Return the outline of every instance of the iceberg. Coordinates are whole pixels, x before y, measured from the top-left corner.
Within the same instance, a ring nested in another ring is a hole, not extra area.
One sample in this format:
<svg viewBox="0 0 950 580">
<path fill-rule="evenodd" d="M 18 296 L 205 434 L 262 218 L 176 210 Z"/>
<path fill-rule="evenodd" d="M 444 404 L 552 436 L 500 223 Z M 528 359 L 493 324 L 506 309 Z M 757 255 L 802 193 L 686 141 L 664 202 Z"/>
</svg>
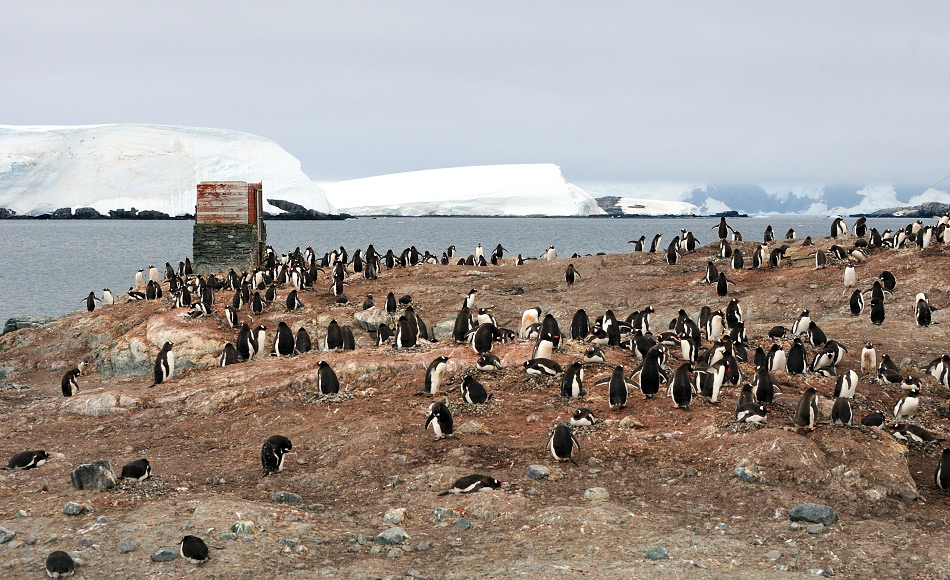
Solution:
<svg viewBox="0 0 950 580">
<path fill-rule="evenodd" d="M 342 211 L 355 215 L 424 216 L 428 215 L 555 216 L 583 216 L 603 214 L 593 197 L 580 188 L 566 181 L 556 164 L 513 164 L 507 165 L 473 166 L 408 172 L 323 184 L 328 197 Z"/>
<path fill-rule="evenodd" d="M 131 124 L 109 124 L 80 126 L 0 126 L 0 207 L 11 209 L 22 215 L 38 215 L 66 207 L 91 207 L 102 213 L 115 209 L 156 210 L 173 216 L 195 212 L 197 182 L 204 181 L 231 181 L 262 182 L 265 198 L 286 200 L 323 213 L 339 213 L 328 201 L 322 189 L 302 172 L 300 162 L 276 143 L 261 136 L 231 130 L 174 126 Z M 283 212 L 265 201 L 264 210 L 273 213 Z"/>
</svg>

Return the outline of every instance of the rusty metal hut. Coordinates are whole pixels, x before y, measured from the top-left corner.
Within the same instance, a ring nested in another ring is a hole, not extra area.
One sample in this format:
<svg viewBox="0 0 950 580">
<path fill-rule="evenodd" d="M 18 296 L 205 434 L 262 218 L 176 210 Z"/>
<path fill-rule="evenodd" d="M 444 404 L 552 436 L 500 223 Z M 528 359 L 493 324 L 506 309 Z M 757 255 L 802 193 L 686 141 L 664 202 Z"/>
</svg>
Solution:
<svg viewBox="0 0 950 580">
<path fill-rule="evenodd" d="M 225 272 L 232 268 L 238 272 L 249 271 L 262 262 L 266 243 L 266 230 L 263 218 L 262 184 L 239 181 L 200 182 L 197 186 L 197 199 L 193 237 L 193 256 L 196 273 L 203 274 Z"/>
</svg>

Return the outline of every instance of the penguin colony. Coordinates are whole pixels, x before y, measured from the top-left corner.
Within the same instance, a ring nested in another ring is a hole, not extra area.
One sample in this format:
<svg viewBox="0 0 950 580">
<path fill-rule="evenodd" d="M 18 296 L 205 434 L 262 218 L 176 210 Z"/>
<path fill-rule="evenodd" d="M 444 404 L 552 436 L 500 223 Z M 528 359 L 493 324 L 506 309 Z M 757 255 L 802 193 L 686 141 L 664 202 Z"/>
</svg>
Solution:
<svg viewBox="0 0 950 580">
<path fill-rule="evenodd" d="M 598 417 L 637 407 L 637 400 L 669 398 L 671 407 L 685 413 L 701 401 L 718 406 L 727 390 L 735 392 L 736 405 L 722 411 L 735 424 L 791 423 L 806 433 L 824 424 L 817 403 L 824 394 L 832 394 L 831 426 L 865 425 L 886 429 L 901 441 L 929 442 L 943 440 L 914 423 L 927 387 L 950 389 L 950 356 L 942 354 L 920 369 L 901 368 L 871 344 L 852 344 L 847 337 L 827 337 L 818 324 L 821 314 L 804 307 L 796 320 L 780 321 L 763 337 L 747 334 L 741 298 L 727 296 L 738 287 L 725 273 L 747 268 L 744 255 L 731 245 L 743 239 L 723 218 L 716 228 L 719 235 L 717 259 L 708 261 L 700 283 L 716 287 L 715 305 L 684 304 L 670 320 L 647 305 L 623 317 L 608 309 L 602 314 L 576 310 L 566 336 L 554 316 L 535 306 L 523 311 L 519 329 L 502 328 L 489 307 L 477 307 L 478 290 L 462 293 L 451 340 L 471 346 L 472 359 L 456 362 L 444 355 L 435 357 L 419 378 L 420 396 L 435 397 L 458 389 L 458 396 L 433 401 L 421 426 L 439 439 L 454 437 L 452 406 L 493 405 L 494 373 L 507 372 L 505 346 L 517 339 L 533 343 L 532 357 L 518 365 L 534 382 L 550 387 L 551 396 L 579 402 L 566 420 L 552 425 L 541 449 L 556 461 L 577 464 L 585 429 L 605 428 Z M 222 345 L 219 367 L 260 359 L 265 348 L 274 357 L 305 356 L 318 349 L 335 352 L 357 348 L 352 328 L 332 320 L 315 344 L 304 325 L 295 331 L 282 320 L 275 330 L 252 320 L 266 311 L 282 307 L 288 312 L 307 308 L 306 292 L 327 292 L 339 304 L 347 304 L 346 288 L 380 276 L 388 270 L 428 264 L 479 266 L 504 264 L 504 249 L 499 243 L 487 260 L 480 245 L 468 258 L 457 257 L 453 246 L 439 256 L 410 247 L 397 256 L 390 250 L 383 256 L 371 246 L 350 256 L 342 247 L 318 258 L 312 248 L 279 256 L 269 247 L 265 264 L 251 272 L 196 277 L 187 258 L 176 270 L 166 263 L 163 281 L 154 265 L 139 271 L 124 301 L 164 300 L 193 319 L 205 319 L 235 330 L 235 340 Z M 906 305 L 891 305 L 889 297 L 900 282 L 891 271 L 869 278 L 859 270 L 874 252 L 950 243 L 950 216 L 942 216 L 935 227 L 918 222 L 898 231 L 868 229 L 862 217 L 850 232 L 840 217 L 832 226 L 832 238 L 852 241 L 850 250 L 837 245 L 814 251 L 816 269 L 842 265 L 844 288 L 852 291 L 841 306 L 853 316 L 865 316 L 867 294 L 871 324 L 886 325 L 886 309 L 902 316 Z M 437 342 L 407 294 L 397 301 L 390 291 L 383 308 L 390 322 L 378 324 L 374 345 L 403 350 L 425 348 Z M 809 375 L 822 385 L 805 389 L 794 411 L 778 418 L 771 409 L 783 375 Z M 862 380 L 894 386 L 894 407 L 882 411 L 870 410 L 859 420 L 854 400 Z M 279 475 L 293 446 L 289 438 L 274 434 L 264 441 L 261 453 L 262 477 Z M 654 236 L 648 252 L 665 253 L 664 262 L 673 267 L 700 246 L 696 236 L 684 230 L 663 251 L 661 235 Z M 770 226 L 747 264 L 755 269 L 781 268 L 790 244 L 769 248 L 776 240 Z M 175 379 L 175 343 L 164 341 L 155 359 L 153 388 Z M 500 489 L 507 485 L 488 475 L 474 474 L 459 479 L 441 495 Z M 310 380 L 320 396 L 334 395 L 344 389 L 328 362 L 320 359 Z M 923 328 L 938 323 L 926 292 L 918 292 L 911 307 L 916 325 Z M 184 536 L 179 551 L 185 560 L 198 565 L 208 560 L 208 547 L 196 536 Z M 35 469 L 51 457 L 41 450 L 16 453 L 5 469 Z M 82 362 L 62 376 L 62 396 L 77 395 L 87 364 Z M 53 551 L 46 563 L 49 576 L 72 574 L 74 564 L 67 554 Z M 152 476 L 150 462 L 143 458 L 123 466 L 122 477 L 142 481 Z M 950 489 L 950 449 L 945 449 L 935 469 L 935 486 Z M 101 299 L 91 292 L 83 301 L 89 312 L 121 302 L 106 288 Z M 554 360 L 566 341 L 585 343 L 584 355 L 576 360 Z M 605 391 L 608 408 L 594 411 L 584 405 L 590 389 Z M 587 281 L 571 263 L 563 276 L 567 287 Z M 538 257 L 550 262 L 558 256 L 553 246 Z M 636 252 L 645 251 L 645 236 L 631 242 Z M 372 295 L 365 294 L 362 309 L 376 308 Z M 796 234 L 790 229 L 783 241 L 794 244 Z M 522 265 L 529 260 L 519 255 L 508 263 Z M 855 286 L 872 283 L 866 291 Z M 808 237 L 801 246 L 813 245 Z"/>
</svg>

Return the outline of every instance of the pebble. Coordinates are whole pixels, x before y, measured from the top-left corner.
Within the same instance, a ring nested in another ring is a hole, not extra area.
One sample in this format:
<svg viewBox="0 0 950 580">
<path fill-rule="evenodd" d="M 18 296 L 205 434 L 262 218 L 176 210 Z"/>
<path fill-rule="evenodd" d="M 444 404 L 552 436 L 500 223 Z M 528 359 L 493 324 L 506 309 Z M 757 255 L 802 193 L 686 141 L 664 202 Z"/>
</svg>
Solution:
<svg viewBox="0 0 950 580">
<path fill-rule="evenodd" d="M 407 510 L 406 508 L 393 508 L 386 511 L 382 519 L 387 523 L 394 524 L 399 524 L 404 520 Z"/>
<path fill-rule="evenodd" d="M 163 547 L 156 550 L 150 555 L 150 559 L 155 562 L 169 562 L 178 558 L 178 553 L 171 548 Z"/>
<path fill-rule="evenodd" d="M 12 540 L 14 541 L 10 541 L 7 545 L 9 549 L 15 549 L 21 546 L 22 544 L 21 542 L 17 540 Z"/>
<path fill-rule="evenodd" d="M 810 569 L 809 572 L 814 575 L 824 576 L 828 577 L 832 577 L 836 574 L 831 566 L 826 566 L 821 568 L 815 569 Z"/>
<path fill-rule="evenodd" d="M 420 552 L 425 552 L 431 549 L 432 545 L 431 543 L 427 542 L 421 542 L 416 546 L 416 550 Z"/>
<path fill-rule="evenodd" d="M 29 514 L 25 511 L 23 510 L 19 510 L 14 514 L 14 518 L 18 518 L 27 517 L 28 515 Z"/>
<path fill-rule="evenodd" d="M 643 428 L 644 425 L 640 422 L 629 415 L 623 419 L 619 422 L 619 426 L 623 428 L 638 429 Z"/>
<path fill-rule="evenodd" d="M 443 519 L 447 513 L 446 508 L 442 507 L 437 507 L 433 509 L 432 516 L 432 522 L 437 522 Z"/>
<path fill-rule="evenodd" d="M 454 527 L 460 531 L 464 531 L 470 529 L 473 525 L 465 518 L 457 518 L 453 523 Z"/>
<path fill-rule="evenodd" d="M 68 502 L 64 507 L 63 512 L 67 515 L 80 515 L 84 513 L 85 509 L 82 505 L 74 502 Z"/>
<path fill-rule="evenodd" d="M 661 546 L 658 546 L 648 551 L 645 556 L 647 560 L 664 560 L 669 558 L 669 555 L 666 549 Z"/>
<path fill-rule="evenodd" d="M 763 555 L 764 560 L 765 559 L 776 560 L 780 558 L 781 557 L 781 553 L 777 550 L 772 550 L 767 552 Z"/>
<path fill-rule="evenodd" d="M 16 535 L 16 531 L 12 531 L 0 526 L 0 544 L 4 543 L 12 539 Z"/>
<path fill-rule="evenodd" d="M 254 530 L 254 523 L 251 521 L 238 521 L 231 525 L 230 530 L 238 535 L 244 535 L 253 534 Z"/>
<path fill-rule="evenodd" d="M 125 554 L 133 552 L 137 550 L 138 546 L 134 541 L 128 540 L 118 542 L 116 549 L 121 554 Z"/>
<path fill-rule="evenodd" d="M 736 467 L 734 468 L 733 475 L 742 481 L 748 483 L 757 483 L 759 479 L 759 472 L 757 467 L 749 459 L 742 459 Z"/>
<path fill-rule="evenodd" d="M 584 498 L 588 500 L 595 501 L 603 501 L 608 499 L 609 495 L 608 491 L 602 487 L 594 487 L 592 488 L 588 488 L 584 493 Z"/>
<path fill-rule="evenodd" d="M 838 520 L 837 512 L 832 507 L 823 505 L 808 503 L 795 506 L 789 513 L 789 518 L 793 521 L 805 521 L 827 525 L 835 524 Z"/>
<path fill-rule="evenodd" d="M 101 524 L 106 523 L 109 521 L 108 517 L 103 515 L 96 518 L 96 522 Z M 87 510 L 89 509 L 87 506 Z"/>
<path fill-rule="evenodd" d="M 375 537 L 375 543 L 382 545 L 393 545 L 398 544 L 408 539 L 409 537 L 405 530 L 400 527 L 391 527 Z"/>
<path fill-rule="evenodd" d="M 525 474 L 527 478 L 536 480 L 540 480 L 548 477 L 551 472 L 549 468 L 545 466 L 541 465 L 529 465 L 526 470 Z"/>
<path fill-rule="evenodd" d="M 237 535 L 235 533 L 227 532 L 229 533 L 220 534 L 219 539 L 224 541 L 231 540 L 233 540 L 232 541 L 237 539 Z"/>
<path fill-rule="evenodd" d="M 388 551 L 387 556 L 389 558 L 394 558 L 398 557 L 402 555 L 403 551 L 398 548 L 393 548 Z"/>
<path fill-rule="evenodd" d="M 806 528 L 806 532 L 810 534 L 819 534 L 824 532 L 825 528 L 824 524 L 819 523 L 811 525 Z"/>
<path fill-rule="evenodd" d="M 297 494 L 291 492 L 285 491 L 276 491 L 273 496 L 273 501 L 280 503 L 302 503 L 302 498 Z"/>
</svg>

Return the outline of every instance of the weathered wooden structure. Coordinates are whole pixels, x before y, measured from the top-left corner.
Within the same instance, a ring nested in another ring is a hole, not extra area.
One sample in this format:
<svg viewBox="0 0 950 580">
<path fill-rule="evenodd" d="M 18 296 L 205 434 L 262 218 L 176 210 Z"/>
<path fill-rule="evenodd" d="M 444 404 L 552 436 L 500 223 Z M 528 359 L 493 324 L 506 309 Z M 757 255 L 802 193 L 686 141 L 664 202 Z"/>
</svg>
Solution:
<svg viewBox="0 0 950 580">
<path fill-rule="evenodd" d="M 224 272 L 232 268 L 238 272 L 249 271 L 262 262 L 266 243 L 266 230 L 263 218 L 262 183 L 251 184 L 241 181 L 202 182 L 197 185 L 197 199 L 193 237 L 193 255 L 196 273 L 202 274 Z"/>
</svg>

